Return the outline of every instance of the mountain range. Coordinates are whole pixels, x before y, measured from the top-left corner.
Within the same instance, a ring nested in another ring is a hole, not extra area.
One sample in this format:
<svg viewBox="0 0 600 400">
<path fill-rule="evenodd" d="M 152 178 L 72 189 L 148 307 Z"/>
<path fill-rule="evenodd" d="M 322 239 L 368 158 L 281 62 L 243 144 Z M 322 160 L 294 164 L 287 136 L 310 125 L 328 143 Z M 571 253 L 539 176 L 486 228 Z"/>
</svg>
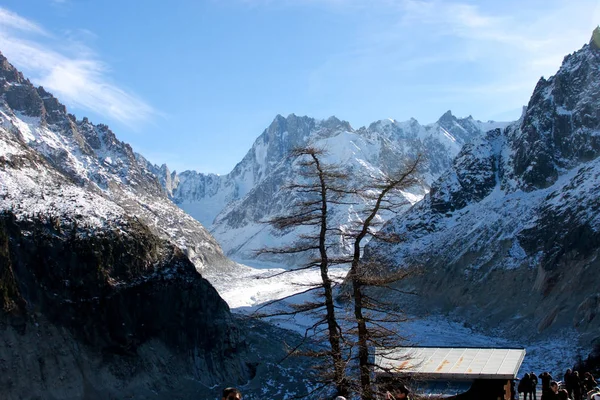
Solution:
<svg viewBox="0 0 600 400">
<path fill-rule="evenodd" d="M 118 140 L 108 126 L 102 124 L 94 125 L 86 118 L 78 120 L 54 97 L 41 87 L 36 88 L 0 54 L 1 99 L 0 104 L 0 124 L 6 145 L 14 147 L 18 142 L 40 155 L 55 170 L 61 173 L 65 178 L 56 178 L 69 181 L 86 193 L 93 193 L 103 198 L 99 204 L 108 203 L 119 206 L 114 212 L 138 217 L 158 235 L 171 241 L 184 251 L 200 270 L 215 268 L 236 268 L 223 254 L 219 245 L 203 226 L 169 201 L 156 176 L 137 160 L 131 146 Z M 1 203 L 3 209 L 14 208 L 17 213 L 28 212 L 38 209 L 60 216 L 63 207 L 75 207 L 74 203 L 55 198 L 61 194 L 56 185 L 52 185 L 41 177 L 29 176 L 29 184 L 21 174 L 5 176 L 5 184 L 0 190 L 7 192 Z M 96 209 L 92 200 L 81 214 L 102 213 L 103 209 Z M 34 199 L 35 205 L 22 203 L 23 198 Z M 24 193 L 24 190 L 37 191 L 37 195 Z M 44 173 L 34 168 L 31 174 Z"/>
<path fill-rule="evenodd" d="M 288 245 L 299 239 L 300 231 L 282 233 L 263 223 L 287 211 L 297 199 L 286 187 L 287 183 L 295 182 L 298 172 L 288 155 L 294 148 L 310 146 L 327 150 L 324 160 L 329 164 L 342 165 L 350 177 L 349 186 L 356 185 L 366 176 L 377 176 L 394 171 L 401 164 L 420 155 L 424 155 L 424 162 L 420 172 L 422 184 L 397 195 L 406 203 L 405 208 L 419 200 L 428 192 L 430 183 L 451 165 L 452 160 L 464 144 L 490 129 L 509 125 L 491 121 L 484 123 L 470 117 L 458 119 L 449 110 L 436 123 L 421 126 L 415 118 L 404 122 L 387 119 L 374 122 L 367 127 L 353 129 L 348 122 L 332 117 L 322 120 L 292 114 L 285 118 L 279 114 L 258 138 L 245 156 L 229 174 L 221 176 L 188 171 L 180 173 L 170 172 L 166 165 L 158 166 L 147 163 L 146 168 L 158 176 L 169 197 L 180 207 L 207 227 L 221 245 L 226 255 L 242 262 L 257 258 L 256 251 L 262 248 Z M 367 200 L 359 198 L 357 205 L 337 205 L 332 208 L 332 225 L 340 227 L 357 218 L 356 209 L 365 205 Z M 263 256 L 259 259 L 288 264 L 298 263 L 298 258 L 267 257 Z M 340 236 L 340 252 L 348 252 Z M 382 213 L 383 218 L 391 217 Z"/>
<path fill-rule="evenodd" d="M 382 119 L 358 130 L 334 117 L 324 120 L 295 116 L 277 116 L 231 173 L 221 176 L 186 171 L 179 174 L 152 164 L 117 137 L 107 126 L 76 118 L 49 92 L 32 84 L 0 54 L 0 307 L 0 391 L 11 400 L 33 395 L 47 398 L 206 397 L 215 395 L 213 388 L 228 382 L 244 384 L 250 394 L 268 397 L 306 392 L 306 365 L 296 362 L 278 363 L 285 351 L 281 339 L 293 334 L 234 315 L 206 277 L 232 274 L 244 267 L 229 259 L 297 263 L 288 259 L 256 259 L 255 249 L 296 241 L 300 232 L 275 232 L 262 222 L 287 210 L 295 199 L 284 187 L 296 178 L 295 164 L 286 156 L 293 147 L 311 145 L 328 150 L 326 161 L 343 165 L 351 176 L 381 176 L 419 154 L 426 156 L 419 185 L 395 194 L 406 203 L 394 213 L 382 215 L 384 230 L 404 239 L 401 243 L 370 242 L 365 249 L 367 260 L 377 260 L 391 270 L 417 264 L 423 272 L 397 284 L 419 296 L 394 295 L 389 299 L 416 312 L 441 313 L 486 330 L 517 337 L 539 337 L 567 330 L 576 332 L 587 348 L 598 341 L 600 304 L 598 267 L 600 240 L 600 29 L 596 29 L 589 44 L 566 57 L 557 75 L 539 81 L 520 119 L 512 123 L 483 123 L 470 117 L 459 119 L 448 112 L 431 125 Z M 358 217 L 354 208 L 340 205 L 333 211 L 335 223 L 341 227 Z M 346 251 L 342 240 L 338 251 Z"/>
</svg>

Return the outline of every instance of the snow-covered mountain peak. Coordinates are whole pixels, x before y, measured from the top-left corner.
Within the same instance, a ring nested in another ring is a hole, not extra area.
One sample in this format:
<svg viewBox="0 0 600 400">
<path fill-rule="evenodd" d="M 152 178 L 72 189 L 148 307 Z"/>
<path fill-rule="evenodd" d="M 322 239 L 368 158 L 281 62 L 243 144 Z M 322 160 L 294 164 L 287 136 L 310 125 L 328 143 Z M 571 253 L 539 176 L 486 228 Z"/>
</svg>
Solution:
<svg viewBox="0 0 600 400">
<path fill-rule="evenodd" d="M 465 145 L 447 170 L 432 185 L 430 193 L 409 211 L 391 220 L 384 228 L 406 238 L 400 245 L 372 241 L 365 252 L 379 260 L 384 260 L 391 268 L 414 264 L 422 267 L 422 274 L 403 283 L 413 291 L 421 294 L 418 305 L 428 311 L 433 307 L 452 313 L 470 323 L 494 329 L 503 328 L 515 335 L 532 334 L 568 328 L 580 330 L 586 341 L 598 340 L 599 315 L 600 305 L 597 293 L 600 277 L 597 273 L 600 257 L 600 202 L 598 198 L 600 180 L 600 50 L 586 43 L 582 49 L 566 57 L 558 72 L 548 79 L 540 79 L 521 119 L 503 129 L 492 130 Z"/>
<path fill-rule="evenodd" d="M 457 119 L 453 114 L 451 110 L 448 110 L 439 118 L 437 122 L 441 125 L 454 123 Z M 471 116 L 467 117 L 472 119 L 472 117 Z"/>
<path fill-rule="evenodd" d="M 586 43 L 582 49 L 565 57 L 562 65 L 555 75 L 547 79 L 541 78 L 536 86 L 526 111 L 517 129 L 511 129 L 512 148 L 515 153 L 512 178 L 520 181 L 520 187 L 526 190 L 547 187 L 555 182 L 559 175 L 582 161 L 589 160 L 600 154 L 600 137 L 598 133 L 600 126 L 600 50 Z"/>
<path fill-rule="evenodd" d="M 314 140 L 317 137 L 326 137 L 334 135 L 338 132 L 345 131 L 354 131 L 347 121 L 343 121 L 334 116 L 321 120 L 305 116 L 299 116 L 291 114 L 286 118 L 278 114 L 271 124 L 255 142 L 253 147 L 266 144 L 272 147 L 275 156 L 280 156 L 278 149 L 284 149 L 288 151 L 294 147 L 306 145 L 310 139 Z"/>
<path fill-rule="evenodd" d="M 292 160 L 287 157 L 292 149 L 309 145 L 326 150 L 325 162 L 344 165 L 347 172 L 357 180 L 362 176 L 376 176 L 382 173 L 395 171 L 404 162 L 421 154 L 426 157 L 423 176 L 424 186 L 403 194 L 409 203 L 413 203 L 427 192 L 429 184 L 450 165 L 452 159 L 463 145 L 484 132 L 487 125 L 471 118 L 459 119 L 447 112 L 438 122 L 423 126 L 414 118 L 401 122 L 391 119 L 384 119 L 355 130 L 349 123 L 334 116 L 326 119 L 319 119 L 291 114 L 286 117 L 279 114 L 255 141 L 251 149 L 229 174 L 222 176 L 186 171 L 179 174 L 169 173 L 166 167 L 147 165 L 159 178 L 161 183 L 176 204 L 207 226 L 219 241 L 227 253 L 239 259 L 253 257 L 255 249 L 278 242 L 295 240 L 293 234 L 283 238 L 277 232 L 273 232 L 262 222 L 287 209 L 294 198 L 284 190 L 286 183 L 292 182 L 296 177 Z M 344 224 L 356 217 L 351 209 L 340 209 L 335 211 L 337 222 Z"/>
<path fill-rule="evenodd" d="M 20 143 L 26 150 L 27 160 L 43 159 L 45 163 L 39 165 L 39 170 L 22 168 L 18 163 L 8 163 L 1 172 L 0 182 L 13 182 L 16 188 L 21 181 L 26 189 L 12 190 L 5 194 L 0 205 L 7 209 L 19 204 L 39 203 L 41 208 L 56 208 L 60 213 L 69 214 L 64 218 L 74 218 L 72 214 L 85 207 L 77 204 L 78 199 L 87 199 L 85 204 L 109 204 L 94 210 L 95 219 L 108 224 L 120 216 L 135 216 L 158 235 L 169 240 L 185 251 L 198 268 L 204 270 L 230 267 L 234 264 L 224 257 L 218 244 L 198 222 L 186 214 L 169 200 L 157 177 L 147 167 L 147 163 L 137 158 L 130 145 L 120 141 L 107 125 L 99 124 L 95 125 L 86 118 L 79 120 L 67 112 L 66 107 L 42 87 L 35 87 L 0 54 L 0 150 L 15 149 L 14 142 Z M 74 204 L 56 204 L 62 201 Z M 63 192 L 74 196 L 62 196 Z"/>
</svg>

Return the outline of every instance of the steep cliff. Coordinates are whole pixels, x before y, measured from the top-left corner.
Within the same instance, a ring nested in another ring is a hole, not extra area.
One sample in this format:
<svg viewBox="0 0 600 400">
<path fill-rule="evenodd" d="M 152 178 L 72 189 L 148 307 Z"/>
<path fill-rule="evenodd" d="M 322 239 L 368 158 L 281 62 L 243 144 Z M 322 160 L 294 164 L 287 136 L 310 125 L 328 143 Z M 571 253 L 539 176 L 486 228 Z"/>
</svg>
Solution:
<svg viewBox="0 0 600 400">
<path fill-rule="evenodd" d="M 554 77 L 540 79 L 521 120 L 503 130 L 494 130 L 464 147 L 446 172 L 433 184 L 429 195 L 404 215 L 390 222 L 385 229 L 398 233 L 405 239 L 399 246 L 373 242 L 367 249 L 368 256 L 380 259 L 397 268 L 409 265 L 421 265 L 424 273 L 402 283 L 421 293 L 413 306 L 422 310 L 443 310 L 473 324 L 501 330 L 506 334 L 538 336 L 568 328 L 577 330 L 586 344 L 598 336 L 600 304 L 599 298 L 600 214 L 600 90 L 600 50 L 597 45 L 600 32 L 596 30 L 592 41 L 574 54 L 566 56 L 560 69 Z"/>
<path fill-rule="evenodd" d="M 242 381 L 250 375 L 242 357 L 246 349 L 226 304 L 211 285 L 197 273 L 194 266 L 181 251 L 152 234 L 147 227 L 135 220 L 125 221 L 90 231 L 76 222 L 68 223 L 41 215 L 19 220 L 11 211 L 0 214 L 0 274 L 4 277 L 2 291 L 3 323 L 0 346 L 5 372 L 0 379 L 3 394 L 15 398 L 22 394 L 65 398 L 103 398 L 102 391 L 118 393 L 121 384 L 132 392 L 155 390 L 162 393 L 171 387 L 165 380 L 181 373 L 198 384 L 213 385 L 225 380 Z M 163 376 L 155 369 L 165 364 Z M 154 354 L 149 350 L 156 345 L 160 354 Z M 160 379 L 151 385 L 150 379 L 153 375 Z M 124 370 L 124 364 L 129 364 L 130 372 Z"/>
</svg>

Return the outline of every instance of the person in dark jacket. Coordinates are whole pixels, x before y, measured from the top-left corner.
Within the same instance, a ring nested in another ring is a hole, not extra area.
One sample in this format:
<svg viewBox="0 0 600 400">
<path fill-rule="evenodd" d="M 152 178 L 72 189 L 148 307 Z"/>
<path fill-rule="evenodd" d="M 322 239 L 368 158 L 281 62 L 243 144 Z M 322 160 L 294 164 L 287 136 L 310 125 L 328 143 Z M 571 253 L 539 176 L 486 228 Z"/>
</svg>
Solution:
<svg viewBox="0 0 600 400">
<path fill-rule="evenodd" d="M 557 396 L 558 400 L 571 400 L 568 393 L 566 389 L 560 389 L 557 394 Z"/>
<path fill-rule="evenodd" d="M 582 400 L 582 394 L 586 392 L 582 392 L 581 387 L 581 382 L 579 374 L 579 372 L 574 370 L 571 376 L 572 383 L 571 383 L 573 390 L 573 399 L 576 400 Z"/>
<path fill-rule="evenodd" d="M 530 396 L 531 387 L 531 383 L 530 376 L 527 372 L 520 381 L 517 388 L 519 393 L 523 393 L 523 400 L 527 399 L 528 393 Z M 530 399 L 531 400 L 531 396 Z"/>
<path fill-rule="evenodd" d="M 549 384 L 549 388 L 546 390 L 543 389 L 541 400 L 558 400 L 558 393 L 559 387 L 557 382 L 552 380 Z"/>
<path fill-rule="evenodd" d="M 586 372 L 584 375 L 583 383 L 583 387 L 584 389 L 583 393 L 586 393 L 593 389 L 597 386 L 597 382 L 596 381 L 590 372 Z"/>
<path fill-rule="evenodd" d="M 530 375 L 530 379 L 531 385 L 530 384 L 531 392 L 531 397 L 529 397 L 534 399 L 532 400 L 537 400 L 537 397 L 536 390 L 538 382 L 538 378 L 536 374 L 534 372 L 530 372 L 529 377 Z"/>
<path fill-rule="evenodd" d="M 545 370 L 540 376 L 540 377 L 542 384 L 542 397 L 544 393 L 550 390 L 550 384 L 552 380 L 552 376 L 547 372 Z"/>
<path fill-rule="evenodd" d="M 573 389 L 574 391 L 573 382 L 573 372 L 571 369 L 567 369 L 564 375 L 563 380 L 565 387 L 565 388 L 568 393 L 568 397 L 571 398 L 573 397 Z"/>
</svg>

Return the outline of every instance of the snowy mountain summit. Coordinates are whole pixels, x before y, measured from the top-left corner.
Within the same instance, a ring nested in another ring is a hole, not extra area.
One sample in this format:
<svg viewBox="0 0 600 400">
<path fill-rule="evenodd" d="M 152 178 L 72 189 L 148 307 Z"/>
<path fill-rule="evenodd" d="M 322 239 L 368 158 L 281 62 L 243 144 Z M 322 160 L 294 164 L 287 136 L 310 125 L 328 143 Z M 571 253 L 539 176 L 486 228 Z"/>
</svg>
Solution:
<svg viewBox="0 0 600 400">
<path fill-rule="evenodd" d="M 108 126 L 102 124 L 94 125 L 86 118 L 78 120 L 54 97 L 41 87 L 36 88 L 0 54 L 0 158 L 4 162 L 0 173 L 0 210 L 13 209 L 18 217 L 38 212 L 52 215 L 57 218 L 78 218 L 80 222 L 100 226 L 113 220 L 134 217 L 138 218 L 158 235 L 170 241 L 185 251 L 198 268 L 203 271 L 234 268 L 234 264 L 224 256 L 219 245 L 201 224 L 183 212 L 169 200 L 155 175 L 137 160 L 131 146 L 118 140 Z M 25 157 L 29 162 L 16 161 Z"/>
<path fill-rule="evenodd" d="M 405 214 L 390 221 L 383 229 L 403 235 L 407 240 L 399 245 L 372 242 L 367 248 L 369 256 L 386 260 L 390 266 L 423 265 L 424 273 L 404 283 L 421 294 L 418 306 L 452 313 L 471 324 L 503 329 L 516 335 L 535 335 L 567 329 L 577 329 L 586 343 L 597 338 L 600 321 L 600 298 L 597 293 L 600 282 L 600 131 L 600 30 L 596 29 L 590 42 L 577 52 L 566 56 L 558 72 L 548 79 L 540 78 L 522 118 L 504 129 L 496 129 L 464 146 L 448 170 L 433 183 L 429 195 Z"/>
<path fill-rule="evenodd" d="M 148 165 L 160 178 L 163 185 L 175 203 L 206 226 L 220 243 L 227 255 L 239 260 L 246 260 L 254 258 L 255 251 L 265 246 L 289 244 L 298 237 L 292 232 L 283 237 L 262 222 L 288 209 L 294 199 L 283 188 L 285 184 L 293 181 L 296 175 L 288 155 L 293 148 L 310 145 L 327 150 L 326 161 L 343 165 L 358 179 L 362 172 L 374 174 L 392 171 L 403 162 L 420 154 L 426 157 L 423 173 L 423 185 L 404 194 L 409 203 L 413 203 L 423 197 L 432 181 L 450 166 L 452 158 L 456 155 L 464 144 L 491 128 L 507 126 L 507 123 L 483 123 L 470 117 L 461 119 L 457 118 L 449 110 L 436 123 L 422 126 L 415 118 L 404 122 L 387 119 L 374 122 L 367 127 L 355 129 L 347 122 L 334 117 L 322 120 L 292 114 L 287 117 L 278 115 L 269 126 L 257 139 L 246 155 L 229 174 L 222 176 L 186 171 L 180 173 L 170 172 L 166 166 L 161 167 Z M 338 207 L 335 211 L 338 225 L 342 225 L 353 218 L 351 207 Z"/>
</svg>

